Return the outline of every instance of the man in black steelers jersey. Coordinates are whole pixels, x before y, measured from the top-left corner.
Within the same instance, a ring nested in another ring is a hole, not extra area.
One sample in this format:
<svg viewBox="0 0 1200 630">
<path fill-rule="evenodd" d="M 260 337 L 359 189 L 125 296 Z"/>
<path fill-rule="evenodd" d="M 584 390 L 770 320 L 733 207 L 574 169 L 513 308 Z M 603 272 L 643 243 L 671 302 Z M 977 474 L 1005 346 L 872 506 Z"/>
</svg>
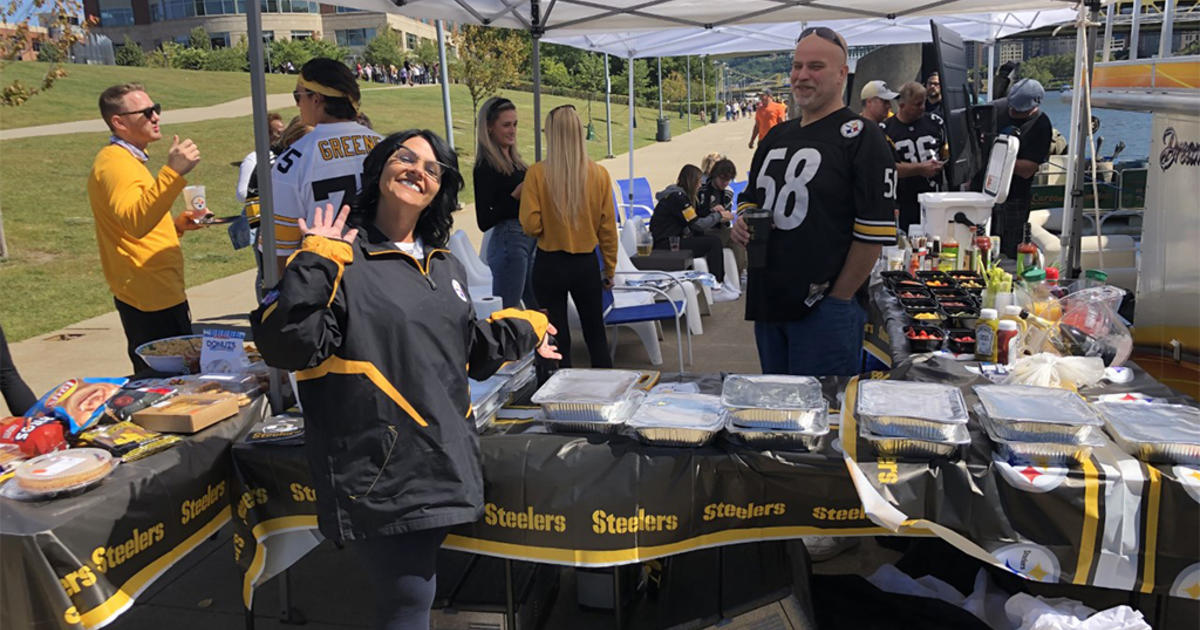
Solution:
<svg viewBox="0 0 1200 630">
<path fill-rule="evenodd" d="M 897 188 L 897 204 L 899 208 L 899 228 L 906 232 L 910 225 L 921 221 L 918 194 L 938 190 L 945 142 L 944 125 L 940 115 L 925 111 L 926 89 L 919 83 L 912 81 L 904 84 L 899 91 L 897 115 L 883 122 L 884 132 L 893 149 L 899 180 Z"/>
<path fill-rule="evenodd" d="M 858 298 L 883 246 L 896 243 L 893 212 L 897 179 L 893 157 L 879 126 L 853 114 L 841 101 L 848 72 L 845 40 L 825 26 L 804 29 L 795 48 L 789 82 L 802 117 L 777 124 L 761 141 L 752 161 L 748 186 L 739 200 L 739 212 L 757 208 L 771 211 L 773 227 L 768 234 L 766 265 L 748 271 L 746 318 L 755 322 L 755 337 L 763 373 L 803 375 L 842 375 L 859 373 L 866 312 Z M 746 244 L 750 235 L 742 220 L 734 225 L 733 239 Z"/>
</svg>

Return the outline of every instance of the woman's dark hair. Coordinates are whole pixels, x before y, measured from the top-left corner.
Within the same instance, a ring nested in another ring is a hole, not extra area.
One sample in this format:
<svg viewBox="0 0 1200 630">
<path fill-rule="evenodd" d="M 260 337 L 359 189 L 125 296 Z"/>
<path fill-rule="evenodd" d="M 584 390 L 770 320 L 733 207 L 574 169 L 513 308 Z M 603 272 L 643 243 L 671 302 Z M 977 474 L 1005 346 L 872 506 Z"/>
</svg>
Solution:
<svg viewBox="0 0 1200 630">
<path fill-rule="evenodd" d="M 694 206 L 697 202 L 697 196 L 700 185 L 702 173 L 701 169 L 695 165 L 687 164 L 682 168 L 677 177 L 676 185 L 683 189 L 685 194 Z"/>
<path fill-rule="evenodd" d="M 326 58 L 314 58 L 304 64 L 300 71 L 301 76 L 305 79 L 339 91 L 348 96 L 344 98 L 324 96 L 324 111 L 330 116 L 339 120 L 355 120 L 358 113 L 352 102 L 359 102 L 361 97 L 356 77 L 349 67 L 337 60 Z"/>
<path fill-rule="evenodd" d="M 432 148 L 437 161 L 444 165 L 442 173 L 440 189 L 428 206 L 423 210 L 414 229 L 415 235 L 421 239 L 426 247 L 444 247 L 448 241 L 453 221 L 451 213 L 457 209 L 457 196 L 465 184 L 458 169 L 458 155 L 435 133 L 429 130 L 411 129 L 395 133 L 380 141 L 364 159 L 361 178 L 362 188 L 353 206 L 348 222 L 363 228 L 374 224 L 380 195 L 380 177 L 387 162 L 406 140 L 418 136 L 427 141 Z"/>
</svg>

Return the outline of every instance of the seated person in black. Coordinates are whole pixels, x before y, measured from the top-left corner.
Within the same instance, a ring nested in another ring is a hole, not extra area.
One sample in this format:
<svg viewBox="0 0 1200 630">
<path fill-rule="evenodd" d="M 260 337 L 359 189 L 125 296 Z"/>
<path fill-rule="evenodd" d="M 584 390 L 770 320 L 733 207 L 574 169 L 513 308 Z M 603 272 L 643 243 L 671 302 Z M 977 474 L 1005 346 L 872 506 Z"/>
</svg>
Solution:
<svg viewBox="0 0 1200 630">
<path fill-rule="evenodd" d="M 736 167 L 731 160 L 723 158 L 717 161 L 712 167 L 707 178 L 699 189 L 696 208 L 699 216 L 705 217 L 714 212 L 723 215 L 708 233 L 716 235 L 720 240 L 723 248 L 730 248 L 733 252 L 739 274 L 746 269 L 746 255 L 745 248 L 731 240 L 730 236 L 734 205 L 733 191 L 728 187 L 736 176 Z"/>
<path fill-rule="evenodd" d="M 680 248 L 692 251 L 694 256 L 706 258 L 709 270 L 720 284 L 724 280 L 724 262 L 721 241 L 716 235 L 704 233 L 723 219 L 728 220 L 732 217 L 728 210 L 710 212 L 705 216 L 700 216 L 696 209 L 701 173 L 700 168 L 689 164 L 682 168 L 677 178 L 677 183 L 668 187 L 656 195 L 657 202 L 649 225 L 655 249 L 666 249 L 670 247 L 669 238 L 680 237 Z"/>
</svg>

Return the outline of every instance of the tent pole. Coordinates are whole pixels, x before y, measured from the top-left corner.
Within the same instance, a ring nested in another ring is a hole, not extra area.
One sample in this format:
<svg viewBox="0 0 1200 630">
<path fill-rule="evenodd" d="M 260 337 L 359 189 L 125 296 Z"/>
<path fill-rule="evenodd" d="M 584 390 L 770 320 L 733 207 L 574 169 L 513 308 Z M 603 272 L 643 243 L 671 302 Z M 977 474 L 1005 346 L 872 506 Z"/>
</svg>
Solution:
<svg viewBox="0 0 1200 630">
<path fill-rule="evenodd" d="M 607 150 L 606 158 L 610 158 L 614 157 L 613 153 L 612 138 L 611 96 L 611 78 L 609 64 L 609 54 L 604 52 L 605 87 L 606 134 Z"/>
<path fill-rule="evenodd" d="M 1077 28 L 1074 86 L 1072 93 L 1070 129 L 1072 133 L 1068 155 L 1069 168 L 1065 185 L 1065 203 L 1063 227 L 1061 239 L 1063 253 L 1060 262 L 1063 272 L 1070 278 L 1080 277 L 1080 253 L 1085 163 L 1084 156 L 1090 122 L 1085 116 L 1084 107 L 1084 74 L 1088 77 L 1087 85 L 1090 89 L 1090 79 L 1094 57 L 1095 30 L 1090 24 L 1097 16 L 1098 0 L 1092 0 L 1096 4 L 1080 5 L 1077 24 L 1089 24 L 1082 28 Z"/>
<path fill-rule="evenodd" d="M 704 56 L 701 54 L 702 84 L 702 100 L 703 104 L 702 109 L 702 116 L 707 124 L 707 94 L 706 71 L 706 65 Z"/>
<path fill-rule="evenodd" d="M 451 105 L 448 81 L 448 74 L 446 54 L 444 21 L 436 20 L 436 26 L 442 99 L 447 142 L 452 150 L 455 148 Z"/>
<path fill-rule="evenodd" d="M 627 62 L 629 119 L 628 138 L 629 172 L 628 202 L 631 207 L 633 203 L 633 192 L 634 188 L 633 184 L 634 174 L 634 132 L 635 114 L 634 83 L 634 58 L 631 52 Z"/>
<path fill-rule="evenodd" d="M 687 98 L 687 130 L 690 131 L 692 126 L 691 82 L 690 73 L 690 55 L 686 57 L 686 82 L 687 90 L 686 88 Z"/>
<path fill-rule="evenodd" d="M 256 0 L 251 0 L 246 7 L 254 136 L 257 161 L 256 169 L 260 208 L 260 233 L 262 241 L 263 260 L 262 269 L 264 286 L 273 287 L 279 282 L 279 276 L 276 262 L 276 244 L 274 232 L 273 192 L 271 178 L 272 166 L 270 155 L 269 127 L 267 121 L 267 112 L 261 13 L 260 3 Z M 281 392 L 282 376 L 279 370 L 272 368 L 269 372 L 269 385 L 268 396 L 273 413 L 283 412 Z"/>
<path fill-rule="evenodd" d="M 657 75 L 658 83 L 659 119 L 663 119 L 663 106 L 662 83 L 662 76 L 661 57 L 657 57 Z"/>
<path fill-rule="evenodd" d="M 536 128 L 540 128 L 543 124 L 541 117 L 541 77 L 540 54 L 540 35 L 535 32 L 533 35 L 532 50 L 533 78 L 534 78 L 533 87 L 534 91 L 533 98 L 533 117 L 535 122 Z M 535 161 L 542 161 L 542 133 L 535 131 Z"/>
<path fill-rule="evenodd" d="M 996 43 L 995 39 L 991 39 L 987 45 L 987 70 L 988 74 L 987 78 L 986 99 L 989 102 L 995 98 L 993 91 L 994 78 L 995 72 L 995 61 Z"/>
</svg>

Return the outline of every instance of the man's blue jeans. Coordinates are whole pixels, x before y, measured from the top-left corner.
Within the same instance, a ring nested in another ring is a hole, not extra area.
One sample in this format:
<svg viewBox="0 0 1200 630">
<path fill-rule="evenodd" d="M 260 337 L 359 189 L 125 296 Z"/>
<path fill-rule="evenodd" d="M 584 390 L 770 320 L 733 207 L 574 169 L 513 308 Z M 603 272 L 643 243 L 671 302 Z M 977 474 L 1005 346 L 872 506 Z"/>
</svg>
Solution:
<svg viewBox="0 0 1200 630">
<path fill-rule="evenodd" d="M 523 299 L 525 308 L 537 308 L 532 286 L 532 270 L 537 240 L 525 234 L 518 220 L 508 219 L 500 222 L 493 227 L 486 254 L 487 262 L 493 277 L 493 295 L 501 297 L 504 308 L 520 307 Z"/>
<path fill-rule="evenodd" d="M 799 321 L 783 322 L 755 322 L 755 335 L 762 373 L 767 374 L 782 374 L 816 376 L 829 375 L 855 375 L 860 373 L 866 311 L 854 300 L 840 300 L 826 295 L 809 314 Z"/>
</svg>

